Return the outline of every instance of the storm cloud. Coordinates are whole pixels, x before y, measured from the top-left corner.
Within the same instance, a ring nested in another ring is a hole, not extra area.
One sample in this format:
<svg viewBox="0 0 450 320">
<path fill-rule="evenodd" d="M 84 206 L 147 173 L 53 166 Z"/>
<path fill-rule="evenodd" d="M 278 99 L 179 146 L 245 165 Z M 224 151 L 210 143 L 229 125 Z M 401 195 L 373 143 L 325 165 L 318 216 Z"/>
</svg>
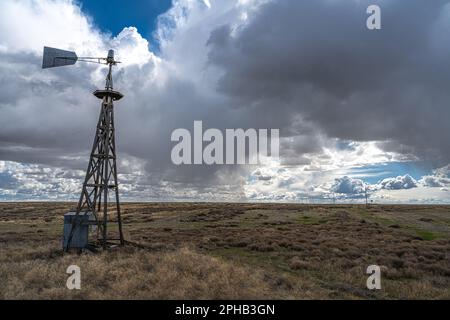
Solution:
<svg viewBox="0 0 450 320">
<path fill-rule="evenodd" d="M 390 141 L 396 152 L 412 151 L 417 155 L 448 164 L 450 145 L 448 120 L 450 116 L 448 85 L 450 81 L 450 42 L 446 35 L 450 32 L 450 1 L 425 2 L 420 0 L 398 1 L 377 1 L 382 11 L 382 30 L 371 31 L 365 28 L 366 8 L 374 1 L 270 1 L 260 7 L 246 25 L 237 27 L 227 24 L 212 31 L 208 43 L 210 63 L 222 67 L 224 74 L 219 81 L 216 89 L 233 98 L 235 108 L 253 108 L 284 129 L 284 134 L 290 135 L 298 129 L 292 119 L 300 118 L 313 123 L 330 137 L 360 141 Z"/>
</svg>

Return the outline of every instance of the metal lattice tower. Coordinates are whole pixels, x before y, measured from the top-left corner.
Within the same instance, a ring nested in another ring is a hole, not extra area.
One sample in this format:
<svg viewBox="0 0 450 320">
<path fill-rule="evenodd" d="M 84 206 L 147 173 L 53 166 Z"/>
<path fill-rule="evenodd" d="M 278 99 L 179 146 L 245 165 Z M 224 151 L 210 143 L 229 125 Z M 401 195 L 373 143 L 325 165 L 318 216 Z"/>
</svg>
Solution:
<svg viewBox="0 0 450 320">
<path fill-rule="evenodd" d="M 87 224 L 97 226 L 97 236 L 94 245 L 101 245 L 105 250 L 109 243 L 119 241 L 120 245 L 124 245 L 125 241 L 123 235 L 119 196 L 116 159 L 117 160 L 115 137 L 114 114 L 114 102 L 124 97 L 121 93 L 113 90 L 112 67 L 120 62 L 114 60 L 114 50 L 109 50 L 107 58 L 78 58 L 75 53 L 46 47 L 44 51 L 44 57 L 43 68 L 55 67 L 73 64 L 77 61 L 81 61 L 101 63 L 108 65 L 109 69 L 104 90 L 98 90 L 93 93 L 96 97 L 102 100 L 101 108 L 89 162 L 81 194 L 72 223 L 69 235 L 63 250 L 68 251 L 71 247 L 71 242 L 78 228 L 81 228 L 82 222 L 88 221 L 82 217 L 90 214 L 95 218 Z M 108 228 L 112 223 L 116 223 L 118 227 L 118 238 L 108 238 Z M 112 192 L 114 198 L 113 202 L 116 210 L 115 221 L 109 211 L 109 197 Z"/>
</svg>

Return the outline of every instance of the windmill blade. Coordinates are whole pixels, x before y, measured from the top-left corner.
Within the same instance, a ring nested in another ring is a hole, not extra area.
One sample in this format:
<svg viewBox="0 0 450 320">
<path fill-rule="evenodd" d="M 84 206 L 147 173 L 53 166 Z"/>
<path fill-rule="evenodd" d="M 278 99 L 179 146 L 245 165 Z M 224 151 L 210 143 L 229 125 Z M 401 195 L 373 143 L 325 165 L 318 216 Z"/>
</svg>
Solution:
<svg viewBox="0 0 450 320">
<path fill-rule="evenodd" d="M 79 60 L 75 52 L 69 51 L 48 47 L 44 47 L 43 60 L 42 69 L 65 66 L 69 65 L 73 65 Z"/>
</svg>

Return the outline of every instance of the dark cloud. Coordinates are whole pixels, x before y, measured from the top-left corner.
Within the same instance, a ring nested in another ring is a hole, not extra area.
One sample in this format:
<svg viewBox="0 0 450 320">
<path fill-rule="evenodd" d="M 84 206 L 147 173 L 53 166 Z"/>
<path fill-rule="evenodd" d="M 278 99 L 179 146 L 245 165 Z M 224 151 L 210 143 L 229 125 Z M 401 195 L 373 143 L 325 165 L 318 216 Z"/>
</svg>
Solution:
<svg viewBox="0 0 450 320">
<path fill-rule="evenodd" d="M 450 42 L 447 37 L 450 27 L 447 21 L 450 17 L 449 1 L 440 0 L 429 2 L 417 0 L 377 1 L 382 11 L 382 30 L 370 31 L 366 28 L 366 9 L 373 1 L 321 1 L 270 1 L 261 7 L 243 28 L 233 29 L 230 24 L 221 26 L 211 33 L 208 43 L 210 64 L 221 67 L 225 72 L 218 83 L 217 89 L 233 98 L 235 106 L 257 108 L 261 114 L 272 115 L 275 123 L 286 130 L 282 131 L 286 136 L 299 125 L 292 121 L 296 115 L 313 123 L 331 137 L 360 141 L 377 140 L 389 140 L 398 145 L 405 145 L 417 155 L 447 163 L 450 159 L 450 126 L 446 125 L 450 117 L 450 92 L 447 88 L 450 81 Z M 403 148 L 396 148 L 396 152 L 404 152 Z"/>
</svg>

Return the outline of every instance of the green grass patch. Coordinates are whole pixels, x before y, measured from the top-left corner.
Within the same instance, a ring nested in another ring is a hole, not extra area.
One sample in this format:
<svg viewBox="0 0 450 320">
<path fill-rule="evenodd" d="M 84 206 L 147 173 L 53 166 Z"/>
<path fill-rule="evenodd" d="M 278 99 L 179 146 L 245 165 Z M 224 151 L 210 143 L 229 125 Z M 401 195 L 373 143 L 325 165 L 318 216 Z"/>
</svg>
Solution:
<svg viewBox="0 0 450 320">
<path fill-rule="evenodd" d="M 305 225 L 316 225 L 325 223 L 328 221 L 325 219 L 320 217 L 302 216 L 296 219 L 296 221 L 297 223 Z"/>
<path fill-rule="evenodd" d="M 424 230 L 415 229 L 415 233 L 420 237 L 425 240 L 429 241 L 442 237 L 442 235 L 438 233 Z"/>
</svg>

